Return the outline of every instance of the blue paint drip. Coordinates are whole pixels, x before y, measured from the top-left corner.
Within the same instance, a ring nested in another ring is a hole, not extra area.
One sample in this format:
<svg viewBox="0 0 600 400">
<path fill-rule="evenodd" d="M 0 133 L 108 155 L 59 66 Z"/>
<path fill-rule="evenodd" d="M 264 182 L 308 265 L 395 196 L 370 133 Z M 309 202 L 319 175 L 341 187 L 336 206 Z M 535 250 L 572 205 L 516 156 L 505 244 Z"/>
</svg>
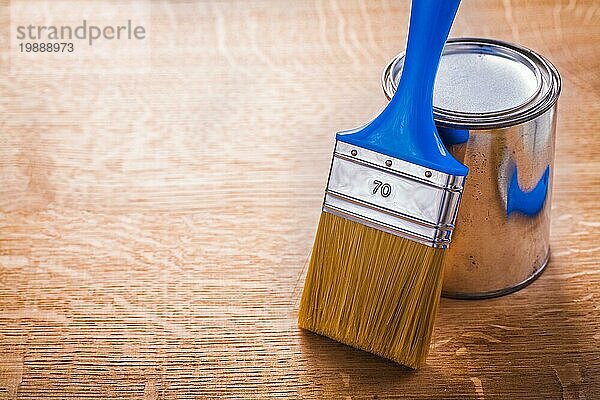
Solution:
<svg viewBox="0 0 600 400">
<path fill-rule="evenodd" d="M 520 212 L 529 216 L 534 216 L 538 214 L 543 207 L 547 196 L 550 173 L 550 166 L 548 165 L 539 181 L 533 189 L 527 192 L 522 190 L 519 185 L 518 181 L 517 166 L 514 167 L 512 176 L 510 180 L 507 195 L 507 216 L 513 212 Z"/>
<path fill-rule="evenodd" d="M 444 127 L 437 127 L 439 135 L 443 142 L 446 147 L 454 145 L 462 144 L 467 142 L 469 138 L 469 130 L 465 129 L 460 129 Z"/>
</svg>

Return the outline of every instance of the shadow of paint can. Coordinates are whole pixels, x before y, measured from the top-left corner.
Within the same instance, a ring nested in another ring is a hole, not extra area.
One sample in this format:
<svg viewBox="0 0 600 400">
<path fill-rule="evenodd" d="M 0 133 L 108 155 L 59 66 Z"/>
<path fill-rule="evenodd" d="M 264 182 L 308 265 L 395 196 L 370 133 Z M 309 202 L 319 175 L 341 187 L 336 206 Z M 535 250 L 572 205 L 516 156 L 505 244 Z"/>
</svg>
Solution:
<svg viewBox="0 0 600 400">
<path fill-rule="evenodd" d="M 496 40 L 476 38 L 453 38 L 446 43 L 436 79 L 434 95 L 434 118 L 440 134 L 448 150 L 470 169 L 466 182 L 451 245 L 447 251 L 443 291 L 445 297 L 472 299 L 494 297 L 514 292 L 525 286 L 538 277 L 547 265 L 550 255 L 550 216 L 557 103 L 561 88 L 560 76 L 556 68 L 545 58 L 529 49 L 513 44 Z M 382 78 L 383 89 L 389 100 L 394 93 L 401 74 L 404 57 L 402 52 L 386 66 Z"/>
</svg>

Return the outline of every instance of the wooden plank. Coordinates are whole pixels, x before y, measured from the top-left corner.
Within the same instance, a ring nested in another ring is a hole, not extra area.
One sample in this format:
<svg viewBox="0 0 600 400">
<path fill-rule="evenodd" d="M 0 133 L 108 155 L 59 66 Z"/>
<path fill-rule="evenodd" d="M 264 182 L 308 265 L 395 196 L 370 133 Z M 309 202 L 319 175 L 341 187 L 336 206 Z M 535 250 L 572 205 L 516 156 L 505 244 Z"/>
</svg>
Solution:
<svg viewBox="0 0 600 400">
<path fill-rule="evenodd" d="M 534 284 L 513 295 L 486 301 L 443 300 L 428 365 L 417 372 L 297 329 L 296 313 L 321 202 L 335 131 L 356 126 L 371 118 L 386 103 L 378 81 L 383 65 L 404 46 L 409 3 L 388 1 L 225 1 L 215 2 L 152 1 L 150 6 L 152 23 L 148 30 L 151 49 L 148 72 L 125 74 L 67 74 L 57 70 L 46 76 L 10 71 L 9 4 L 0 6 L 2 24 L 0 70 L 0 337 L 0 398 L 78 397 L 168 399 L 197 397 L 214 398 L 395 398 L 596 398 L 600 397 L 600 213 L 596 202 L 600 193 L 600 118 L 600 9 L 595 1 L 463 1 L 452 36 L 488 36 L 518 42 L 548 56 L 562 72 L 564 88 L 560 103 L 552 229 L 553 258 L 546 272 Z"/>
</svg>

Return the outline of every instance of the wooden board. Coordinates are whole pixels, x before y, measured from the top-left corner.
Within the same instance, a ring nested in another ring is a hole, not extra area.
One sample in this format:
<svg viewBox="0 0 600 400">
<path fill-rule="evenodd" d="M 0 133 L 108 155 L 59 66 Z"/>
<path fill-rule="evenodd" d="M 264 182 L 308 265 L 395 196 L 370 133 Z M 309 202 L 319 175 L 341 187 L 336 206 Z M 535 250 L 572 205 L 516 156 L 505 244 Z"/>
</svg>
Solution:
<svg viewBox="0 0 600 400">
<path fill-rule="evenodd" d="M 214 2 L 148 1 L 151 18 L 149 68 L 144 72 L 90 74 L 84 65 L 78 75 L 55 70 L 42 76 L 11 69 L 9 3 L 0 6 L 0 290 L 0 399 L 55 397 L 174 399 L 187 398 L 418 398 L 509 399 L 528 397 L 555 399 L 600 399 L 600 144 L 600 8 L 597 1 L 464 0 L 451 35 L 492 37 L 518 42 L 548 56 L 561 71 L 564 84 L 559 113 L 552 229 L 552 261 L 540 279 L 519 293 L 493 300 L 465 301 L 443 299 L 428 365 L 417 372 L 297 329 L 296 316 L 307 261 L 317 223 L 335 130 L 357 126 L 371 117 L 386 103 L 378 80 L 384 64 L 404 47 L 409 7 L 408 1 L 376 0 L 253 1 L 233 0 Z"/>
</svg>

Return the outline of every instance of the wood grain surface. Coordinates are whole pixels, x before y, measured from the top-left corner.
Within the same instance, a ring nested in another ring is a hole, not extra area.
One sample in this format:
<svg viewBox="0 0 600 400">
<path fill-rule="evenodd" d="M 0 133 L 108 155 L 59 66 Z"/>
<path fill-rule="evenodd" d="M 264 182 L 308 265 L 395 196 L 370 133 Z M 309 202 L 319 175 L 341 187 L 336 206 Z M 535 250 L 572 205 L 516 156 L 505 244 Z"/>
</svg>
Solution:
<svg viewBox="0 0 600 400">
<path fill-rule="evenodd" d="M 467 301 L 443 299 L 427 365 L 416 373 L 377 357 L 297 329 L 296 317 L 308 255 L 312 247 L 335 131 L 360 125 L 386 104 L 379 79 L 384 64 L 404 47 L 410 2 L 386 0 L 151 1 L 148 34 L 151 49 L 147 71 L 124 73 L 67 73 L 58 69 L 38 75 L 11 69 L 10 4 L 3 1 L 0 10 L 0 399 L 79 398 L 327 398 L 600 399 L 600 51 L 600 4 L 594 0 L 464 0 L 451 35 L 492 37 L 521 43 L 546 55 L 561 71 L 564 85 L 559 109 L 550 265 L 539 279 L 521 292 L 493 300 Z"/>
</svg>

